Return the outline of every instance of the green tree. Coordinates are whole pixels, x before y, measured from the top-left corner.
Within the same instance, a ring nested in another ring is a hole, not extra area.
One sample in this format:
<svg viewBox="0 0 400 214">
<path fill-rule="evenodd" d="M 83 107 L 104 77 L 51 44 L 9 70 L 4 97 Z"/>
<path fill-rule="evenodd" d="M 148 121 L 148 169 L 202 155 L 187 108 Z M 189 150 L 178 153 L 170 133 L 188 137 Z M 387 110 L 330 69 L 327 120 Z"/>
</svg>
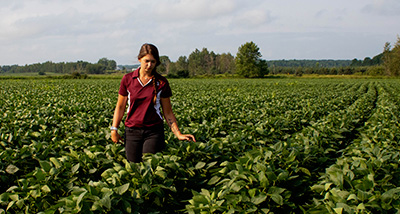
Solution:
<svg viewBox="0 0 400 214">
<path fill-rule="evenodd" d="M 261 54 L 259 51 L 259 47 L 253 42 L 248 42 L 239 47 L 235 62 L 236 68 L 236 73 L 241 76 L 244 77 L 248 78 L 262 77 L 266 74 L 268 74 L 268 68 L 267 63 L 265 60 L 261 59 Z"/>
<path fill-rule="evenodd" d="M 383 54 L 383 60 L 384 64 L 385 72 L 387 75 L 398 76 L 400 75 L 400 38 L 398 35 L 397 40 L 397 41 L 392 50 L 389 42 L 385 43 Z"/>
<path fill-rule="evenodd" d="M 372 58 L 372 64 L 374 65 L 378 65 L 382 64 L 382 61 L 383 53 L 381 53 L 377 55 Z"/>
<path fill-rule="evenodd" d="M 363 63 L 362 62 L 355 58 L 354 58 L 351 63 L 350 66 L 359 66 Z"/>
<path fill-rule="evenodd" d="M 90 74 L 104 74 L 105 69 L 106 71 L 106 66 L 105 66 L 101 64 L 89 64 L 86 68 L 87 73 Z"/>
<path fill-rule="evenodd" d="M 205 48 L 204 47 L 201 53 L 203 69 L 205 73 L 206 74 L 211 75 L 216 73 L 216 59 L 217 55 L 212 51 L 210 52 Z"/>
<path fill-rule="evenodd" d="M 117 66 L 117 64 L 115 60 L 110 60 L 106 58 L 103 58 L 99 59 L 99 60 L 97 64 L 99 64 L 107 68 L 105 69 L 107 70 L 115 70 Z"/>
<path fill-rule="evenodd" d="M 389 75 L 398 76 L 400 75 L 400 38 L 398 35 L 397 40 L 397 41 L 392 50 L 390 50 L 390 44 L 386 43 L 385 45 L 384 52 L 384 63 L 386 71 Z"/>
<path fill-rule="evenodd" d="M 179 71 L 183 71 L 181 70 L 188 71 L 188 60 L 186 56 L 180 56 L 177 61 L 176 64 L 176 69 Z"/>
<path fill-rule="evenodd" d="M 224 53 L 216 56 L 216 67 L 217 71 L 219 74 L 226 73 L 232 74 L 235 70 L 235 60 L 233 55 L 229 53 Z"/>
<path fill-rule="evenodd" d="M 77 61 L 74 66 L 75 68 L 74 70 L 79 72 L 83 72 L 90 63 L 89 62 L 81 61 Z"/>
<path fill-rule="evenodd" d="M 189 65 L 188 60 L 186 56 L 180 56 L 176 63 L 171 63 L 170 66 L 170 71 L 168 74 L 169 77 L 178 78 L 184 77 L 183 78 L 189 77 L 189 73 L 188 66 Z"/>
<path fill-rule="evenodd" d="M 216 59 L 217 55 L 212 51 L 210 52 L 206 49 L 208 48 L 203 48 L 202 51 L 201 51 L 197 49 L 190 54 L 188 60 L 189 71 L 191 76 L 202 75 L 206 74 L 210 75 L 216 73 Z"/>
<path fill-rule="evenodd" d="M 193 76 L 198 75 L 203 73 L 202 69 L 202 65 L 200 52 L 196 47 L 195 51 L 194 51 L 189 55 L 188 60 L 188 67 L 190 75 Z"/>
<path fill-rule="evenodd" d="M 385 72 L 387 75 L 390 75 L 390 58 L 391 44 L 388 42 L 386 42 L 384 46 L 383 55 L 383 60 L 384 64 Z"/>
<path fill-rule="evenodd" d="M 371 66 L 372 64 L 372 59 L 369 57 L 365 57 L 363 61 L 363 66 Z"/>
<path fill-rule="evenodd" d="M 157 72 L 161 74 L 167 74 L 169 73 L 169 69 L 171 61 L 170 60 L 168 56 L 160 56 L 160 60 L 161 64 L 157 67 Z"/>
<path fill-rule="evenodd" d="M 207 63 L 204 56 L 208 54 L 208 50 L 204 48 L 203 49 L 202 51 L 201 51 L 197 49 L 190 54 L 188 58 L 188 66 L 190 73 L 191 76 L 202 75 L 206 73 L 205 67 Z"/>
</svg>

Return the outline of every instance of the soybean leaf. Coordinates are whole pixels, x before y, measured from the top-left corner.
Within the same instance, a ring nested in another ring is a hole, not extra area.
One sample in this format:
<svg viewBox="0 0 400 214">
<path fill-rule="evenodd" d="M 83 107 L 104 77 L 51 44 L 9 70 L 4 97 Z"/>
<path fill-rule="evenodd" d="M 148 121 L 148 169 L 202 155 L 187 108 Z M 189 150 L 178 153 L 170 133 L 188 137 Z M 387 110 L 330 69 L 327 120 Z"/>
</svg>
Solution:
<svg viewBox="0 0 400 214">
<path fill-rule="evenodd" d="M 7 166 L 6 171 L 7 173 L 12 174 L 16 173 L 19 169 L 19 168 L 14 165 L 11 164 Z"/>
<path fill-rule="evenodd" d="M 273 194 L 280 194 L 284 192 L 286 190 L 283 188 L 281 188 L 273 186 L 274 187 L 269 188 L 268 193 Z"/>
<path fill-rule="evenodd" d="M 80 166 L 79 162 L 78 164 L 74 165 L 71 169 L 71 172 L 74 174 L 77 172 Z"/>
<path fill-rule="evenodd" d="M 306 168 L 302 167 L 297 168 L 302 172 L 309 176 L 311 176 L 311 175 L 310 171 Z"/>
<path fill-rule="evenodd" d="M 195 169 L 199 169 L 203 168 L 206 164 L 205 162 L 198 162 L 195 167 Z"/>
<path fill-rule="evenodd" d="M 39 163 L 41 167 L 45 172 L 49 172 L 52 167 L 51 166 L 50 162 L 46 161 L 39 161 Z"/>
<path fill-rule="evenodd" d="M 129 185 L 131 184 L 127 183 L 125 184 L 120 186 L 115 189 L 115 192 L 120 195 L 124 194 L 129 188 Z"/>
<path fill-rule="evenodd" d="M 231 186 L 231 190 L 233 190 L 235 192 L 239 192 L 242 188 L 242 186 L 240 182 L 234 182 Z"/>
<path fill-rule="evenodd" d="M 208 185 L 212 185 L 218 182 L 218 181 L 222 178 L 218 176 L 214 176 L 209 180 Z"/>
<path fill-rule="evenodd" d="M 166 172 L 162 170 L 159 170 L 154 173 L 158 176 L 159 176 L 164 179 L 167 177 L 167 173 Z"/>
<path fill-rule="evenodd" d="M 211 168 L 212 167 L 219 162 L 216 161 L 214 162 L 210 162 L 212 163 L 207 164 L 207 169 Z"/>
<path fill-rule="evenodd" d="M 354 194 L 350 194 L 347 199 L 348 200 L 357 200 L 357 196 Z"/>
<path fill-rule="evenodd" d="M 31 135 L 38 138 L 40 135 L 40 133 L 38 132 L 32 132 Z"/>
<path fill-rule="evenodd" d="M 334 208 L 335 213 L 338 214 L 342 214 L 343 210 L 343 208 L 341 207 L 339 208 Z"/>
<path fill-rule="evenodd" d="M 87 192 L 88 191 L 85 191 L 81 193 L 78 198 L 76 203 L 78 207 L 80 203 Z"/>
<path fill-rule="evenodd" d="M 5 192 L 1 194 L 0 195 L 0 203 L 5 203 L 9 198 L 9 193 Z"/>
<path fill-rule="evenodd" d="M 45 186 L 42 186 L 41 190 L 46 193 L 52 192 L 51 191 L 51 190 L 48 185 L 43 185 Z"/>
<path fill-rule="evenodd" d="M 203 195 L 194 195 L 192 199 L 194 203 L 201 204 L 207 204 L 208 202 L 207 198 Z"/>
<path fill-rule="evenodd" d="M 14 190 L 18 189 L 18 186 L 12 186 L 5 191 L 7 192 L 12 192 Z M 12 196 L 14 196 L 13 194 Z M 18 196 L 18 195 L 17 194 L 17 196 Z M 11 197 L 11 196 L 10 195 L 10 197 Z"/>
<path fill-rule="evenodd" d="M 46 173 L 43 172 L 42 169 L 37 169 L 34 174 L 35 178 L 36 176 L 37 181 L 41 181 L 45 179 L 46 177 Z"/>
<path fill-rule="evenodd" d="M 16 201 L 11 201 L 8 205 L 6 211 L 7 211 L 14 205 Z"/>
<path fill-rule="evenodd" d="M 277 194 L 272 194 L 271 197 L 274 202 L 280 205 L 283 205 L 283 197 L 281 195 Z"/>
<path fill-rule="evenodd" d="M 57 161 L 59 160 L 54 157 L 51 157 L 50 160 L 54 165 L 57 169 L 61 167 L 61 165 L 59 161 Z"/>
<path fill-rule="evenodd" d="M 101 206 L 103 206 L 107 208 L 107 209 L 111 209 L 111 202 L 110 195 L 108 194 L 106 194 L 100 201 Z"/>
<path fill-rule="evenodd" d="M 251 198 L 251 202 L 257 205 L 263 202 L 267 199 L 267 195 L 265 193 L 261 193 Z"/>
</svg>

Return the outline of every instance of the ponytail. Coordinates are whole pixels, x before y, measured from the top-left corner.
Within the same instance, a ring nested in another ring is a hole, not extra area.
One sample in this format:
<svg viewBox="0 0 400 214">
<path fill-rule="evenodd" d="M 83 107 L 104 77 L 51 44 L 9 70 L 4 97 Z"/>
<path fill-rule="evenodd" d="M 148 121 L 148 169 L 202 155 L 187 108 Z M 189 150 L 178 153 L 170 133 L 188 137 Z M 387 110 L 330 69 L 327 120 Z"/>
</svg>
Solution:
<svg viewBox="0 0 400 214">
<path fill-rule="evenodd" d="M 163 81 L 159 80 L 158 81 L 157 74 L 153 69 L 153 72 L 154 74 L 152 78 L 153 86 L 154 91 L 153 89 L 154 96 L 153 99 L 153 104 L 156 105 L 158 91 L 158 86 L 162 84 L 162 82 Z"/>
<path fill-rule="evenodd" d="M 156 105 L 157 96 L 158 90 L 157 84 L 156 75 L 152 75 L 154 76 L 152 77 L 154 92 L 153 90 L 154 95 L 153 100 L 153 104 Z"/>
</svg>

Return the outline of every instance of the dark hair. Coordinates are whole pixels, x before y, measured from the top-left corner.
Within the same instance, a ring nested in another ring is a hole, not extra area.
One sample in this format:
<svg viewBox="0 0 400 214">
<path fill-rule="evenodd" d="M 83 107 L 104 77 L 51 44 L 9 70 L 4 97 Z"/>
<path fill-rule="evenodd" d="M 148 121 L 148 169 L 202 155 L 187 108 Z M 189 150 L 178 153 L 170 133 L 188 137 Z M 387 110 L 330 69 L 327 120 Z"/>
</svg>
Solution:
<svg viewBox="0 0 400 214">
<path fill-rule="evenodd" d="M 161 64 L 158 50 L 156 46 L 152 44 L 146 43 L 142 45 L 138 56 L 138 59 L 140 59 L 148 54 L 152 55 L 155 58 L 156 62 L 156 67 Z"/>
<path fill-rule="evenodd" d="M 156 103 L 158 90 L 158 86 L 157 82 L 159 82 L 159 84 L 161 84 L 161 80 L 160 82 L 156 77 L 156 70 L 157 66 L 161 64 L 158 50 L 156 46 L 152 44 L 144 43 L 146 44 L 143 44 L 140 50 L 138 57 L 138 59 L 140 59 L 145 56 L 149 54 L 153 56 L 155 58 L 156 62 L 156 66 L 153 70 L 153 79 L 152 77 L 154 91 L 153 92 L 154 95 L 153 100 L 153 104 L 155 105 Z"/>
</svg>

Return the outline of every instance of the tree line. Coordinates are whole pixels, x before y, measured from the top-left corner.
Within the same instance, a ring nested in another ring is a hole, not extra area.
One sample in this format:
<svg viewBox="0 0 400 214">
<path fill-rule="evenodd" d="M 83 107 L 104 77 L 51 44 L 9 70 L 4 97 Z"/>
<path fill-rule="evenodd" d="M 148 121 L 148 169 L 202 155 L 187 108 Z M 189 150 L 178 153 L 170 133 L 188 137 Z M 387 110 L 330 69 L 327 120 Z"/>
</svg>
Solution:
<svg viewBox="0 0 400 214">
<path fill-rule="evenodd" d="M 267 61 L 270 68 L 271 67 L 300 67 L 307 67 L 311 68 L 318 67 L 325 67 L 329 68 L 334 67 L 344 67 L 349 66 L 353 63 L 352 62 L 351 60 L 335 60 L 331 59 L 321 60 L 305 60 L 307 59 L 301 60 L 295 59 L 287 60 L 284 59 L 280 60 L 271 60 Z"/>
<path fill-rule="evenodd" d="M 254 42 L 248 42 L 238 48 L 236 57 L 229 53 L 217 54 L 204 48 L 201 51 L 197 49 L 188 56 L 190 57 L 182 56 L 174 63 L 166 56 L 161 57 L 161 65 L 159 68 L 159 72 L 171 77 L 190 77 L 202 75 L 205 76 L 210 76 L 218 74 L 234 74 L 243 77 L 264 77 L 265 75 L 292 74 L 299 76 L 306 74 L 333 75 L 350 75 L 354 74 L 365 75 L 377 75 L 400 76 L 400 37 L 392 49 L 390 43 L 385 44 L 383 52 L 371 58 L 366 56 L 363 60 L 354 59 L 352 60 L 275 60 L 267 61 L 263 59 L 258 47 Z"/>
<path fill-rule="evenodd" d="M 8 65 L 0 66 L 0 73 L 37 73 L 40 75 L 45 75 L 46 73 L 67 74 L 78 74 L 76 73 L 83 74 L 104 74 L 108 70 L 114 70 L 117 68 L 117 64 L 115 60 L 110 60 L 106 58 L 102 58 L 96 63 L 90 63 L 85 61 L 69 62 L 62 62 L 56 63 L 49 61 L 42 63 L 38 63 L 27 65 L 22 66 L 16 65 Z"/>
<path fill-rule="evenodd" d="M 218 54 L 205 48 L 201 50 L 196 49 L 188 56 L 180 56 L 176 62 L 171 61 L 168 56 L 160 56 L 161 65 L 157 69 L 158 72 L 172 78 L 181 78 L 201 76 L 229 75 L 250 78 L 256 78 L 263 77 L 269 74 L 273 75 L 282 74 L 292 74 L 300 76 L 304 74 L 339 75 L 364 74 L 371 75 L 379 75 L 400 76 L 400 37 L 392 48 L 390 43 L 386 43 L 384 47 L 383 52 L 371 58 L 366 56 L 363 60 L 354 59 L 352 60 L 273 60 L 267 61 L 263 59 L 258 46 L 253 42 L 247 42 L 239 47 L 235 57 L 230 53 Z M 115 61 L 105 58 L 101 58 L 97 63 L 93 64 L 82 61 L 67 63 L 62 62 L 58 63 L 48 62 L 22 66 L 15 65 L 9 66 L 0 66 L 0 72 L 19 73 L 35 72 L 40 74 L 51 73 L 58 73 L 63 74 L 67 73 L 84 74 L 101 74 L 115 72 L 117 65 Z M 132 71 L 125 67 L 121 70 Z"/>
<path fill-rule="evenodd" d="M 184 56 L 180 56 L 176 62 L 171 61 L 168 56 L 160 56 L 161 65 L 157 69 L 158 73 L 165 74 L 170 77 L 190 77 L 202 75 L 206 75 L 210 76 L 218 74 L 235 74 L 235 58 L 232 54 L 228 53 L 217 54 L 212 51 L 209 51 L 206 47 L 201 50 L 196 49 L 188 57 Z"/>
<path fill-rule="evenodd" d="M 171 62 L 168 57 L 164 56 L 159 71 L 171 77 L 186 77 L 202 75 L 229 74 L 234 74 L 243 77 L 263 77 L 268 74 L 272 75 L 289 74 L 300 76 L 304 74 L 335 75 L 350 75 L 354 74 L 365 75 L 383 75 L 398 76 L 400 68 L 398 64 L 400 61 L 400 39 L 396 44 L 392 50 L 389 43 L 386 44 L 383 52 L 371 58 L 366 56 L 363 60 L 354 59 L 352 60 L 273 60 L 267 61 L 263 59 L 258 47 L 254 42 L 249 42 L 239 47 L 236 57 L 229 53 L 217 54 L 204 48 L 200 51 L 197 49 L 188 56 L 190 57 L 182 56 L 175 62 Z"/>
</svg>

